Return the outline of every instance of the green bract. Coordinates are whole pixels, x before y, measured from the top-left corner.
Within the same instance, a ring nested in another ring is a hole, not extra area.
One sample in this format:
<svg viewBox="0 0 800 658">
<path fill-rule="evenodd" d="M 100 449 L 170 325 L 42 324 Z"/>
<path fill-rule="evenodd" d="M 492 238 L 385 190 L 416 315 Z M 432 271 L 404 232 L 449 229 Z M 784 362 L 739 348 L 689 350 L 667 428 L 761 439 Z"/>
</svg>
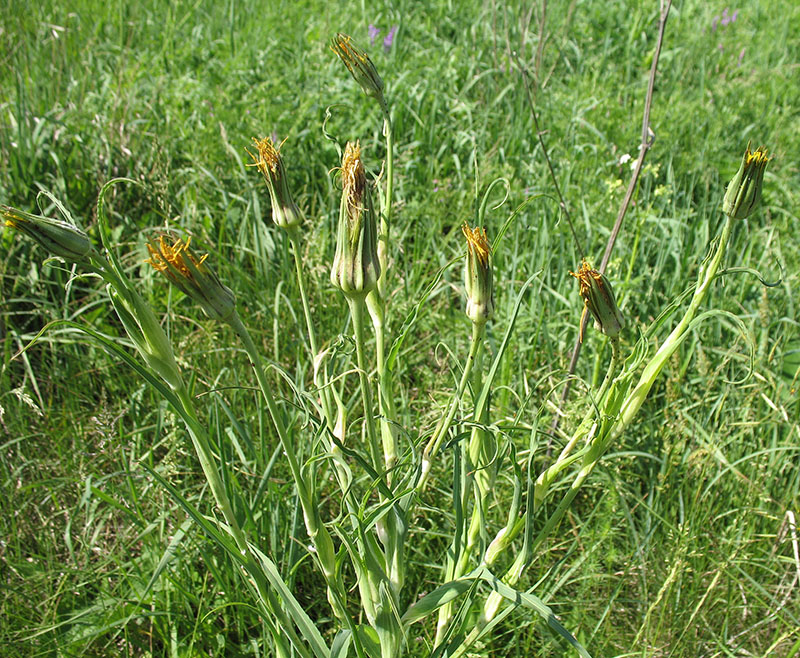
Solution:
<svg viewBox="0 0 800 658">
<path fill-rule="evenodd" d="M 492 318 L 494 308 L 493 299 L 493 283 L 491 257 L 491 249 L 484 229 L 477 227 L 473 230 L 465 223 L 461 228 L 467 240 L 467 251 L 465 267 L 465 287 L 467 298 L 466 314 L 474 323 L 483 324 Z"/>
<path fill-rule="evenodd" d="M 87 235 L 81 230 L 72 224 L 67 222 L 33 214 L 3 205 L 0 209 L 0 213 L 5 219 L 5 225 L 16 229 L 24 233 L 34 240 L 51 253 L 66 260 L 77 262 L 84 261 L 92 249 L 92 245 Z"/>
<path fill-rule="evenodd" d="M 339 57 L 366 94 L 375 98 L 381 105 L 385 107 L 385 100 L 383 92 L 384 84 L 374 65 L 366 53 L 353 44 L 350 36 L 338 32 L 336 37 L 331 40 L 331 48 Z"/>
<path fill-rule="evenodd" d="M 352 297 L 362 297 L 376 288 L 380 272 L 377 250 L 377 227 L 376 216 L 360 155 L 360 145 L 348 142 L 342 160 L 341 170 L 343 186 L 337 230 L 336 250 L 331 272 L 331 282 L 346 295 Z"/>
<path fill-rule="evenodd" d="M 269 191 L 272 207 L 272 217 L 275 224 L 284 229 L 288 229 L 301 225 L 304 216 L 294 201 L 289 190 L 280 150 L 275 148 L 271 139 L 267 137 L 260 140 L 253 138 L 258 151 L 258 157 L 248 151 L 255 164 L 263 175 Z"/>
<path fill-rule="evenodd" d="M 221 321 L 229 321 L 235 310 L 235 295 L 229 288 L 222 284 L 216 274 L 205 262 L 207 255 L 197 258 L 189 248 L 189 240 L 184 243 L 179 237 L 171 246 L 162 235 L 157 244 L 147 244 L 151 257 L 148 262 L 186 294 L 199 303 L 204 311 L 210 318 Z"/>
<path fill-rule="evenodd" d="M 760 201 L 761 191 L 764 172 L 768 162 L 767 151 L 766 147 L 759 147 L 755 152 L 751 152 L 748 144 L 739 169 L 729 184 L 723 200 L 723 212 L 734 219 L 743 219 L 749 216 L 758 205 Z"/>
<path fill-rule="evenodd" d="M 595 322 L 595 327 L 611 338 L 616 337 L 625 326 L 625 322 L 617 306 L 611 285 L 606 277 L 601 273 L 591 268 L 588 263 L 584 260 L 577 273 L 571 272 L 569 273 L 578 280 L 580 285 L 580 294 L 584 301 L 584 308 L 581 320 L 581 342 L 583 338 L 583 320 L 587 312 L 591 312 Z"/>
</svg>

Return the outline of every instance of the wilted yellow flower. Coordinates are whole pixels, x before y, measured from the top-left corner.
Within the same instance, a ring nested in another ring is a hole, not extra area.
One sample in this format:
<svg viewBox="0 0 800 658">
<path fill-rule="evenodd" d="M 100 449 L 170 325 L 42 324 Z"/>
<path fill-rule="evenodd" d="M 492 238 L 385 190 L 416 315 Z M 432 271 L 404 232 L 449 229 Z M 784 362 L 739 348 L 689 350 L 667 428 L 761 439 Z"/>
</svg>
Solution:
<svg viewBox="0 0 800 658">
<path fill-rule="evenodd" d="M 584 300 L 584 308 L 581 318 L 581 327 L 580 340 L 583 341 L 583 323 L 587 312 L 591 312 L 595 322 L 595 327 L 606 335 L 612 338 L 616 337 L 625 326 L 625 322 L 617 306 L 611 285 L 606 277 L 598 271 L 591 268 L 588 263 L 584 260 L 577 273 L 571 272 L 569 273 L 579 281 L 581 296 Z"/>
<path fill-rule="evenodd" d="M 766 147 L 759 147 L 755 152 L 751 152 L 748 144 L 739 169 L 729 184 L 723 200 L 723 212 L 733 219 L 743 219 L 750 215 L 760 201 L 762 182 L 765 169 L 769 160 Z"/>
<path fill-rule="evenodd" d="M 270 195 L 272 207 L 272 215 L 274 223 L 281 228 L 288 229 L 298 226 L 302 223 L 303 217 L 302 213 L 294 201 L 289 190 L 282 158 L 280 154 L 280 146 L 276 149 L 271 139 L 268 137 L 260 140 L 253 137 L 258 152 L 257 156 L 246 149 L 248 153 L 254 161 L 254 164 L 264 176 Z"/>
<path fill-rule="evenodd" d="M 205 263 L 207 255 L 197 258 L 189 248 L 190 238 L 185 242 L 178 237 L 173 244 L 168 243 L 169 236 L 161 235 L 156 243 L 149 243 L 147 247 L 151 257 L 147 262 L 164 275 L 181 290 L 200 304 L 205 313 L 211 318 L 222 321 L 228 321 L 235 311 L 235 297 L 233 292 L 221 283 L 214 271 Z"/>
<path fill-rule="evenodd" d="M 384 84 L 374 65 L 366 53 L 354 45 L 350 36 L 339 33 L 331 40 L 331 50 L 337 54 L 366 94 L 377 99 L 381 105 L 385 107 L 385 99 L 383 93 Z"/>
<path fill-rule="evenodd" d="M 341 173 L 343 187 L 337 231 L 336 250 L 331 272 L 331 282 L 349 296 L 360 296 L 365 295 L 375 289 L 380 272 L 377 250 L 377 221 L 370 190 L 360 156 L 360 147 L 358 143 L 348 142 L 343 155 Z"/>
<path fill-rule="evenodd" d="M 87 235 L 73 224 L 67 222 L 33 214 L 4 205 L 0 207 L 0 212 L 5 220 L 5 226 L 13 228 L 27 235 L 53 254 L 66 260 L 78 262 L 84 261 L 92 249 L 92 245 Z"/>
<path fill-rule="evenodd" d="M 491 260 L 491 248 L 484 228 L 477 227 L 472 229 L 465 223 L 462 227 L 462 231 L 467 241 L 467 252 L 465 268 L 465 287 L 467 298 L 466 314 L 474 323 L 483 324 L 492 318 L 494 308 L 493 299 L 493 278 Z"/>
</svg>

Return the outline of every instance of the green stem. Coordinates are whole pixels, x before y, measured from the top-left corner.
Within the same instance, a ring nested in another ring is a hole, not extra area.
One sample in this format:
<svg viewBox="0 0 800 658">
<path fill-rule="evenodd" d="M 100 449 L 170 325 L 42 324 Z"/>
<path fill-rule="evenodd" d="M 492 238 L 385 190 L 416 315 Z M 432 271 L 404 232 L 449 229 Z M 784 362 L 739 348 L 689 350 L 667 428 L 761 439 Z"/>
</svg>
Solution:
<svg viewBox="0 0 800 658">
<path fill-rule="evenodd" d="M 424 491 L 431 469 L 433 460 L 437 454 L 443 439 L 449 430 L 473 368 L 480 346 L 485 324 L 473 323 L 470 349 L 467 361 L 462 372 L 462 376 L 455 393 L 452 398 L 446 415 L 441 419 L 423 452 L 421 473 L 415 489 L 419 492 Z"/>
<path fill-rule="evenodd" d="M 300 255 L 300 238 L 299 229 L 293 227 L 288 233 L 292 248 L 298 285 L 300 293 L 309 341 L 312 358 L 313 359 L 318 355 L 318 347 L 304 280 Z"/>
<path fill-rule="evenodd" d="M 378 442 L 374 419 L 371 390 L 369 383 L 365 352 L 364 325 L 364 313 L 365 301 L 363 297 L 355 297 L 347 296 L 354 328 L 354 335 L 356 346 L 357 363 L 367 435 L 374 469 L 380 474 L 383 470 L 380 466 L 380 446 Z"/>
<path fill-rule="evenodd" d="M 384 103 L 382 107 L 384 118 L 383 132 L 386 139 L 386 184 L 380 226 L 378 250 L 379 261 L 381 266 L 381 271 L 378 281 L 378 293 L 382 300 L 386 298 L 386 278 L 388 267 L 388 257 L 393 195 L 393 128 L 388 106 Z"/>
<path fill-rule="evenodd" d="M 297 280 L 301 298 L 311 353 L 314 383 L 319 391 L 324 414 L 329 430 L 333 431 L 336 424 L 336 418 L 333 410 L 334 408 L 326 381 L 319 382 L 319 364 L 317 359 L 320 355 L 305 284 L 300 255 L 300 236 L 299 229 L 294 226 L 288 233 L 292 247 Z"/>
<path fill-rule="evenodd" d="M 270 611 L 280 619 L 282 628 L 293 637 L 292 643 L 301 655 L 310 658 L 310 654 L 294 633 L 292 621 L 286 615 L 279 600 L 269 586 L 262 570 L 251 550 L 245 535 L 237 519 L 216 465 L 210 443 L 205 430 L 198 420 L 192 399 L 184 385 L 175 391 L 182 408 L 183 415 L 204 474 L 214 498 L 221 511 L 240 554 L 244 569 L 249 578 L 245 577 L 245 581 L 257 590 L 258 598 L 265 606 L 264 611 Z M 278 653 L 287 656 L 291 653 L 284 644 L 281 634 L 276 630 L 274 634 Z M 270 608 L 265 607 L 268 601 Z M 268 621 L 271 628 L 273 622 Z"/>
<path fill-rule="evenodd" d="M 342 622 L 347 616 L 344 608 L 345 594 L 343 586 L 339 583 L 336 575 L 335 554 L 332 540 L 326 527 L 321 523 L 318 509 L 314 504 L 310 491 L 303 477 L 294 447 L 289 444 L 288 436 L 281 412 L 278 408 L 268 383 L 258 350 L 238 313 L 234 313 L 228 323 L 242 341 L 252 364 L 259 385 L 294 480 L 303 513 L 307 533 L 313 545 L 328 587 L 328 598 L 334 613 Z"/>
<path fill-rule="evenodd" d="M 385 468 L 388 473 L 393 469 L 397 461 L 398 441 L 396 425 L 397 417 L 391 373 L 386 366 L 385 356 L 384 303 L 377 291 L 373 291 L 366 297 L 366 302 L 373 324 L 376 341 L 376 361 L 378 380 L 378 397 L 380 416 L 380 429 L 384 455 Z M 391 474 L 386 477 L 391 482 Z"/>
<path fill-rule="evenodd" d="M 725 223 L 716 250 L 710 260 L 704 262 L 700 269 L 698 277 L 698 284 L 686 313 L 644 369 L 638 383 L 634 389 L 627 397 L 620 410 L 620 421 L 615 424 L 615 431 L 609 436 L 609 440 L 616 438 L 636 414 L 643 403 L 656 378 L 667 361 L 679 346 L 684 334 L 704 300 L 720 266 L 733 226 L 731 218 L 726 216 Z"/>
<path fill-rule="evenodd" d="M 714 254 L 701 267 L 698 276 L 698 284 L 691 301 L 683 317 L 644 369 L 637 385 L 624 401 L 617 420 L 607 431 L 606 435 L 598 437 L 585 456 L 582 466 L 571 486 L 532 543 L 527 554 L 531 555 L 542 541 L 550 535 L 562 519 L 584 482 L 611 442 L 618 437 L 630 422 L 643 403 L 661 369 L 677 348 L 705 298 L 721 264 L 732 229 L 732 220 L 727 216 Z M 482 615 L 461 646 L 467 648 L 497 613 L 503 601 L 500 595 L 494 592 L 486 600 Z M 503 577 L 503 581 L 512 586 L 518 581 L 526 565 L 527 556 L 521 552 Z M 463 651 L 457 651 L 454 656 L 462 655 Z"/>
<path fill-rule="evenodd" d="M 375 426 L 372 396 L 370 387 L 365 353 L 364 324 L 365 300 L 363 296 L 347 296 L 354 328 L 358 371 L 368 440 L 373 466 L 377 473 L 382 473 L 381 465 L 381 451 Z M 397 508 L 378 521 L 376 529 L 384 547 L 386 566 L 395 597 L 399 594 L 403 581 L 402 549 L 403 539 L 401 532 L 402 521 L 396 517 Z"/>
</svg>

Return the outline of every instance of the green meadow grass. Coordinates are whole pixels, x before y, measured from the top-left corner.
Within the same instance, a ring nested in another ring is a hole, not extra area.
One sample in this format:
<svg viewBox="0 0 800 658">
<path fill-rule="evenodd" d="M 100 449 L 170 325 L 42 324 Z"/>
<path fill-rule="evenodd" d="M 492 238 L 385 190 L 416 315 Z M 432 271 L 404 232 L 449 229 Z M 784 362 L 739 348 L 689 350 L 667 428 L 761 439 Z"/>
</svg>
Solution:
<svg viewBox="0 0 800 658">
<path fill-rule="evenodd" d="M 460 223 L 473 220 L 485 189 L 499 177 L 485 220 L 491 239 L 518 205 L 528 201 L 506 232 L 495 258 L 496 315 L 486 331 L 490 348 L 497 348 L 523 281 L 540 271 L 526 297 L 492 398 L 491 421 L 508 430 L 546 403 L 548 425 L 558 400 L 583 307 L 572 277 L 581 255 L 562 216 L 535 131 L 516 57 L 530 69 L 543 137 L 585 254 L 597 265 L 632 172 L 621 156 L 637 157 L 645 92 L 656 36 L 658 7 L 625 1 L 548 3 L 546 16 L 522 3 L 433 1 L 429 3 L 225 2 L 6 2 L 0 27 L 0 203 L 33 210 L 39 189 L 53 191 L 96 238 L 96 194 L 111 177 L 126 176 L 143 184 L 114 187 L 110 203 L 118 252 L 165 323 L 208 426 L 225 440 L 218 445 L 228 482 L 235 481 L 256 513 L 249 525 L 323 633 L 330 625 L 324 583 L 307 558 L 301 511 L 247 361 L 228 329 L 210 322 L 144 264 L 146 239 L 164 225 L 190 230 L 231 289 L 265 356 L 286 369 L 301 392 L 311 385 L 301 311 L 287 239 L 270 221 L 269 199 L 244 150 L 253 136 L 277 135 L 299 203 L 305 208 L 304 258 L 318 337 L 329 342 L 348 332 L 346 306 L 329 281 L 337 212 L 336 149 L 322 128 L 339 141 L 361 139 L 367 166 L 377 175 L 384 155 L 380 119 L 326 44 L 335 32 L 349 33 L 365 48 L 370 22 L 383 29 L 370 53 L 385 82 L 394 113 L 396 175 L 390 336 L 395 334 L 440 269 L 464 252 Z M 730 272 L 715 284 L 707 304 L 739 315 L 748 336 L 726 319 L 705 322 L 673 359 L 629 431 L 596 468 L 564 521 L 519 585 L 536 590 L 593 656 L 800 656 L 800 467 L 797 207 L 800 200 L 800 7 L 789 0 L 747 3 L 731 24 L 711 26 L 726 7 L 692 0 L 671 8 L 650 117 L 656 138 L 608 270 L 629 325 L 625 346 L 690 284 L 721 222 L 720 201 L 748 141 L 771 148 L 762 207 L 735 227 L 725 264 L 758 270 L 770 288 L 751 273 Z M 264 630 L 231 562 L 193 524 L 147 469 L 166 477 L 186 498 L 210 507 L 210 496 L 182 425 L 136 375 L 73 329 L 54 329 L 24 355 L 17 354 L 50 320 L 71 319 L 115 336 L 124 333 L 98 280 L 81 278 L 12 231 L 3 230 L 0 272 L 0 483 L 0 653 L 9 656 L 270 656 Z M 438 419 L 470 340 L 458 261 L 435 287 L 397 361 L 405 425 L 412 440 Z M 482 656 L 562 656 L 569 652 L 534 616 L 519 610 L 473 653 Z M 424 531 L 410 549 L 418 566 L 441 562 L 453 522 L 447 458 L 415 524 Z M 589 383 L 604 371 L 608 349 L 598 332 L 588 331 L 576 375 Z M 426 656 L 435 629 L 431 623 L 412 626 L 408 654 Z M 433 589 L 437 581 L 418 577 L 405 587 L 409 601 Z M 574 384 L 570 409 L 585 406 L 584 384 Z M 394 24 L 400 27 L 388 53 L 379 41 Z M 495 498 L 510 496 L 510 483 L 500 479 Z"/>
</svg>

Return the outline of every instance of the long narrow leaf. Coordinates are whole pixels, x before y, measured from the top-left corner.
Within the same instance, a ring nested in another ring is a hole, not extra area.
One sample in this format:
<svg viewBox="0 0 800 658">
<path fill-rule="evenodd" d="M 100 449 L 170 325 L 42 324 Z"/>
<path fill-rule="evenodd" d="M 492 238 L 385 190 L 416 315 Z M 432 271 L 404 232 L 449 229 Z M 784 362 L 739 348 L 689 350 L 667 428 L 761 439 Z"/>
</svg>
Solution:
<svg viewBox="0 0 800 658">
<path fill-rule="evenodd" d="M 531 609 L 538 613 L 547 623 L 549 627 L 569 642 L 583 658 L 591 658 L 590 654 L 558 620 L 550 608 L 538 597 L 532 594 L 519 591 L 501 581 L 487 569 L 482 569 L 479 576 L 496 592 L 516 606 L 521 605 Z"/>
<path fill-rule="evenodd" d="M 329 658 L 331 651 L 327 646 L 318 629 L 289 589 L 273 561 L 257 548 L 251 545 L 251 549 L 261 563 L 264 572 L 270 584 L 283 600 L 283 602 L 302 635 L 311 648 L 317 658 Z"/>
</svg>

